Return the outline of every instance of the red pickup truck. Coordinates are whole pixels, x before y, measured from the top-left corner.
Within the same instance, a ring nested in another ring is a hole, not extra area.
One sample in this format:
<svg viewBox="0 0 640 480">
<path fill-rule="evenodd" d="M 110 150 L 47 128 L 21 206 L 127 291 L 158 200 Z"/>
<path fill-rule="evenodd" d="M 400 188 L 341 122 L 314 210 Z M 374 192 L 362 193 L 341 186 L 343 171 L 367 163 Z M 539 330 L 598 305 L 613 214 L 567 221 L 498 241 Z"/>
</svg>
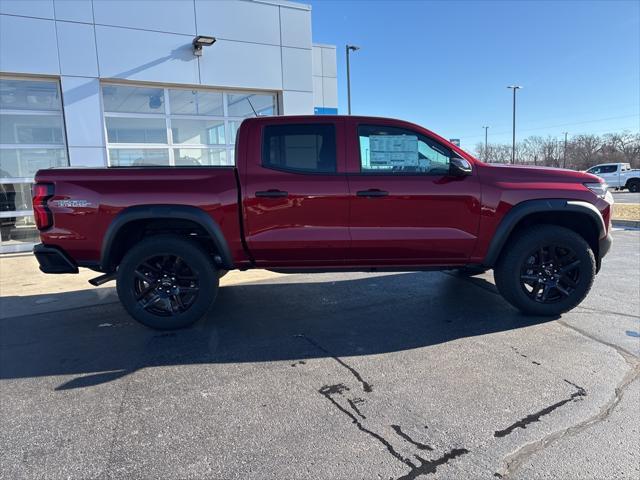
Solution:
<svg viewBox="0 0 640 480">
<path fill-rule="evenodd" d="M 147 326 L 162 329 L 182 328 L 201 318 L 213 305 L 220 276 L 229 270 L 260 268 L 280 272 L 456 270 L 469 274 L 493 268 L 498 289 L 509 302 L 527 314 L 556 315 L 574 308 L 585 298 L 611 242 L 610 229 L 612 198 L 599 178 L 586 173 L 556 169 L 485 164 L 432 132 L 414 124 L 392 119 L 350 116 L 290 116 L 246 119 L 238 129 L 234 166 L 136 167 L 92 169 L 51 169 L 38 171 L 33 191 L 34 211 L 42 242 L 33 249 L 44 273 L 77 273 L 80 266 L 104 273 L 92 281 L 94 286 L 116 278 L 119 298 L 130 315 Z"/>
</svg>

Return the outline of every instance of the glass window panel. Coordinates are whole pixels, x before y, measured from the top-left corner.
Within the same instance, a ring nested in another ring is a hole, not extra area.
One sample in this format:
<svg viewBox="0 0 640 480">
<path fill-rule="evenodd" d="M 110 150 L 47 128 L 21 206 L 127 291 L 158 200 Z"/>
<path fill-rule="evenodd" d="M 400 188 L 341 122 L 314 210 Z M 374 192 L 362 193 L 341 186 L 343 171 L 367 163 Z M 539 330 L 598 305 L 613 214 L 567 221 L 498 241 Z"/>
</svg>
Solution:
<svg viewBox="0 0 640 480">
<path fill-rule="evenodd" d="M 110 166 L 134 166 L 169 166 L 169 149 L 115 149 L 111 148 L 109 151 Z"/>
<path fill-rule="evenodd" d="M 36 81 L 0 79 L 0 109 L 15 110 L 61 111 L 61 102 L 57 82 Z"/>
<path fill-rule="evenodd" d="M 314 124 L 300 125 L 288 125 L 284 124 L 264 127 L 262 161 L 264 166 L 279 169 L 304 172 L 325 173 L 335 172 L 337 163 L 336 154 L 336 142 L 335 127 L 331 125 Z"/>
<path fill-rule="evenodd" d="M 451 151 L 430 138 L 412 131 L 400 128 L 383 126 L 360 126 L 358 130 L 360 147 L 361 167 L 363 172 L 376 172 L 396 174 L 416 173 L 434 175 L 448 175 Z"/>
<path fill-rule="evenodd" d="M 229 143 L 235 145 L 237 131 L 242 121 L 232 120 L 228 122 L 229 126 L 229 129 L 230 139 Z"/>
<path fill-rule="evenodd" d="M 16 217 L 0 218 L 0 235 L 1 241 L 0 246 L 4 247 L 24 245 L 26 249 L 30 249 L 30 245 L 39 241 L 39 233 L 36 227 L 32 216 L 24 216 L 22 217 Z"/>
<path fill-rule="evenodd" d="M 57 149 L 22 148 L 24 149 L 0 149 L 0 178 L 33 177 L 38 170 L 46 168 L 68 166 L 66 150 L 61 148 Z"/>
<path fill-rule="evenodd" d="M 109 143 L 167 143 L 166 121 L 162 118 L 135 118 L 113 117 L 106 117 L 107 135 Z"/>
<path fill-rule="evenodd" d="M 4 212 L 17 211 L 32 210 L 32 204 L 31 183 L 0 183 L 0 211 Z"/>
<path fill-rule="evenodd" d="M 232 163 L 227 163 L 226 148 L 209 148 L 205 149 L 185 148 L 180 148 L 174 150 L 175 165 L 180 166 L 217 166 L 232 165 Z"/>
<path fill-rule="evenodd" d="M 162 88 L 135 87 L 114 85 L 103 85 L 102 87 L 104 110 L 106 112 L 143 113 L 154 113 L 161 114 L 165 112 L 164 99 L 164 93 Z"/>
<path fill-rule="evenodd" d="M 192 90 L 174 90 L 169 90 L 170 106 L 171 114 L 200 115 L 224 116 L 223 105 L 223 93 Z"/>
<path fill-rule="evenodd" d="M 230 116 L 243 117 L 255 117 L 256 115 L 261 116 L 275 115 L 275 95 L 245 94 L 228 94 L 228 113 Z"/>
<path fill-rule="evenodd" d="M 201 120 L 181 119 L 171 118 L 171 124 L 174 144 L 197 144 L 208 145 L 225 144 L 225 139 L 224 122 L 220 120 Z"/>
<path fill-rule="evenodd" d="M 64 144 L 63 125 L 62 116 L 56 115 L 40 115 L 0 114 L 0 143 L 7 144 Z"/>
</svg>

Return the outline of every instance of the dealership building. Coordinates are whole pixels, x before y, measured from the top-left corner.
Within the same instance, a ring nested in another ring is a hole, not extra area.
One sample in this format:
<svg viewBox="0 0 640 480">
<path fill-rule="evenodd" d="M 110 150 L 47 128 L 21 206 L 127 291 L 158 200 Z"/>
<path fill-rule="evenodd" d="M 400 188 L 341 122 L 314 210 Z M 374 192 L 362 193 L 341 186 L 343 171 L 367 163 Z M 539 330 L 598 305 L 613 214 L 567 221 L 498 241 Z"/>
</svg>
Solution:
<svg viewBox="0 0 640 480">
<path fill-rule="evenodd" d="M 26 0 L 0 0 L 0 249 L 0 253 L 30 250 L 37 239 L 31 211 L 31 186 L 36 171 L 42 168 L 70 166 L 93 167 L 163 165 L 231 165 L 234 161 L 235 132 L 243 118 L 264 115 L 329 114 L 337 112 L 336 46 L 312 44 L 310 6 L 281 0 Z"/>
</svg>

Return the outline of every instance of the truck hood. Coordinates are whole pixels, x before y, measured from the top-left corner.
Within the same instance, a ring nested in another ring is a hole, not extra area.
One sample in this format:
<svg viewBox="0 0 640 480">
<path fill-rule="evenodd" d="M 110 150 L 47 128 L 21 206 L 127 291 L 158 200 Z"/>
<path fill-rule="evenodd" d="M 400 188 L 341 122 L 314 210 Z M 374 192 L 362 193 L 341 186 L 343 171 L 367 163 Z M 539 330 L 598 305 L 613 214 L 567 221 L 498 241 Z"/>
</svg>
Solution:
<svg viewBox="0 0 640 480">
<path fill-rule="evenodd" d="M 589 173 L 566 169 L 549 167 L 514 165 L 483 164 L 483 169 L 481 174 L 485 174 L 497 179 L 518 181 L 537 181 L 560 182 L 573 182 L 577 183 L 594 182 L 604 182 L 601 178 Z"/>
</svg>

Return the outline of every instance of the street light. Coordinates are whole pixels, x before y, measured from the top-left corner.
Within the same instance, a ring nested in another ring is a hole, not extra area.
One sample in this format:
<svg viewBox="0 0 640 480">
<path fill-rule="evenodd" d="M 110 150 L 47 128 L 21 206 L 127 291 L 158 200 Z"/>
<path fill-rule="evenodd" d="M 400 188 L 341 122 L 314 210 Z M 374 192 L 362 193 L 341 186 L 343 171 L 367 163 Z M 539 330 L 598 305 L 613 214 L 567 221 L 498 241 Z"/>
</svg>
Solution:
<svg viewBox="0 0 640 480">
<path fill-rule="evenodd" d="M 568 132 L 563 132 L 564 134 L 564 139 L 563 158 L 563 168 L 566 168 L 566 162 L 567 144 L 567 140 Z"/>
<path fill-rule="evenodd" d="M 513 90 L 513 119 L 512 142 L 512 158 L 511 163 L 514 164 L 515 162 L 515 133 L 516 111 L 516 91 L 522 88 L 522 86 L 513 85 L 506 87 Z"/>
<path fill-rule="evenodd" d="M 485 130 L 485 151 L 484 149 L 485 162 L 488 162 L 488 130 L 489 126 L 485 126 L 481 127 Z"/>
<path fill-rule="evenodd" d="M 356 51 L 360 49 L 360 47 L 353 45 L 346 45 L 346 57 L 347 79 L 347 83 L 348 105 L 348 114 L 351 115 L 351 103 L 350 82 L 350 51 Z"/>
</svg>

